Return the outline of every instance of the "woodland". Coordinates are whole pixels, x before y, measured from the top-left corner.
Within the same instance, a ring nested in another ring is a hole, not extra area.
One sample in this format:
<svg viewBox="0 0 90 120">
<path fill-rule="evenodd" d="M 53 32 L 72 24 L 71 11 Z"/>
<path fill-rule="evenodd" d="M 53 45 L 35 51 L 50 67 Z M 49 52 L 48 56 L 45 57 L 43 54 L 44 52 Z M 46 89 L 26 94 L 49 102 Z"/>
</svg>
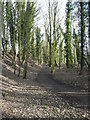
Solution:
<svg viewBox="0 0 90 120">
<path fill-rule="evenodd" d="M 39 0 L 25 0 L 20 2 L 14 1 L 4 1 L 0 2 L 0 7 L 2 11 L 0 19 L 1 21 L 1 58 L 0 65 L 1 69 L 0 78 L 0 84 L 1 88 L 0 89 L 2 93 L 0 104 L 2 104 L 0 108 L 2 111 L 2 118 L 29 118 L 62 119 L 62 120 L 66 119 L 71 120 L 75 119 L 82 120 L 80 119 L 90 120 L 90 107 L 89 103 L 90 91 L 89 87 L 90 79 L 90 0 L 82 1 L 83 0 L 75 2 L 68 0 L 65 5 L 65 12 L 64 16 L 61 16 L 60 13 L 62 6 L 63 0 L 61 3 L 57 0 L 47 0 L 46 10 L 46 14 L 40 14 L 42 10 L 39 4 L 37 4 Z M 42 15 L 43 23 L 37 23 L 41 19 L 39 15 Z M 41 25 L 41 24 L 43 27 L 43 31 Z"/>
</svg>

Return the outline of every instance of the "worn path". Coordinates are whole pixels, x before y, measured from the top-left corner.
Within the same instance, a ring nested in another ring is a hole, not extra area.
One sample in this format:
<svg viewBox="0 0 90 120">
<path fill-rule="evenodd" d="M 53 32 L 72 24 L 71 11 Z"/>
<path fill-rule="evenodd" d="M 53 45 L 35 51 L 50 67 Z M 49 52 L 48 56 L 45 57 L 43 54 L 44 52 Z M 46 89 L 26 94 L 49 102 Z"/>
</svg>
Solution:
<svg viewBox="0 0 90 120">
<path fill-rule="evenodd" d="M 55 80 L 54 80 L 52 74 L 51 76 L 50 71 L 48 67 L 44 66 L 38 66 L 30 67 L 28 70 L 28 75 L 27 79 L 23 79 L 23 78 L 13 74 L 13 70 L 12 67 L 4 63 L 2 69 L 2 81 L 0 78 L 0 82 L 2 85 L 2 98 L 0 101 L 1 103 L 2 101 L 2 117 L 5 118 L 21 118 L 19 119 L 26 118 L 58 118 L 62 119 L 66 118 L 69 120 L 75 119 L 76 118 L 81 120 L 82 119 L 87 118 L 87 120 L 90 120 L 90 112 L 85 109 L 82 109 L 76 108 L 76 103 L 81 106 L 84 105 L 84 106 L 87 105 L 87 102 L 84 94 L 86 94 L 86 92 L 82 92 L 80 89 L 78 92 L 76 88 L 73 89 L 71 86 L 61 83 L 61 80 L 59 83 Z M 81 96 L 80 97 L 81 92 L 84 95 Z M 84 99 L 82 101 L 82 96 L 83 96 Z"/>
<path fill-rule="evenodd" d="M 89 111 L 90 110 L 88 102 L 88 97 L 90 97 L 90 93 L 86 90 L 75 87 L 73 87 L 67 84 L 67 85 L 59 81 L 59 82 L 53 78 L 53 77 L 50 73 L 50 69 L 46 66 L 44 66 L 41 70 L 36 80 L 38 81 L 41 86 L 46 88 L 48 90 L 52 92 L 58 96 L 62 97 L 66 100 L 72 105 L 75 107 L 83 108 L 84 109 L 88 109 L 89 107 Z"/>
</svg>

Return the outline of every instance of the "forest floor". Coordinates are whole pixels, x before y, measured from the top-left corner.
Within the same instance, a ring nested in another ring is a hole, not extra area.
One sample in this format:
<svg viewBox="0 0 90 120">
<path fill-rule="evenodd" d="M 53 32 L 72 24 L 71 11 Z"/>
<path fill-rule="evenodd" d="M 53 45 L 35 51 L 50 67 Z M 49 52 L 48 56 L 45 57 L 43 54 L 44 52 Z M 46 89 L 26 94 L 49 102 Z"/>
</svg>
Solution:
<svg viewBox="0 0 90 120">
<path fill-rule="evenodd" d="M 21 67 L 21 77 L 17 77 L 19 76 L 13 74 L 13 69 L 11 65 L 10 66 L 11 62 L 10 56 L 5 56 L 5 57 L 2 61 L 2 74 L 0 77 L 0 82 L 2 85 L 2 98 L 0 101 L 1 104 L 2 102 L 2 118 L 49 118 L 53 118 L 62 119 L 66 118 L 70 120 L 75 119 L 81 120 L 85 119 L 86 120 L 90 120 L 90 111 L 88 108 L 89 104 L 88 97 L 89 93 L 88 92 L 88 77 L 87 70 L 83 71 L 83 75 L 79 75 L 78 72 L 79 72 L 78 68 L 69 69 L 67 72 L 66 69 L 62 67 L 61 67 L 60 71 L 57 67 L 56 70 L 55 75 L 51 75 L 49 66 L 44 66 L 36 65 L 36 63 L 33 67 L 29 61 L 27 79 L 23 79 L 22 74 L 23 67 L 22 69 Z"/>
</svg>

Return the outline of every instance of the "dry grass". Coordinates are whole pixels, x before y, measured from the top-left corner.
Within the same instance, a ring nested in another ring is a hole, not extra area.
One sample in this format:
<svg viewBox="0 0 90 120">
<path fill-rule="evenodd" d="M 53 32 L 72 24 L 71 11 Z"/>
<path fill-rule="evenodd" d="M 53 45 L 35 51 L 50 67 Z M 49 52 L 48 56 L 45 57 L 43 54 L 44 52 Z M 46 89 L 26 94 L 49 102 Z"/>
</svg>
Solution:
<svg viewBox="0 0 90 120">
<path fill-rule="evenodd" d="M 67 69 L 64 67 L 63 67 L 60 69 L 56 68 L 55 75 L 54 74 L 54 79 L 56 79 L 59 83 L 59 81 L 66 84 L 73 86 L 79 87 L 84 89 L 88 89 L 88 69 L 86 68 L 84 68 L 83 73 L 82 75 L 79 74 L 80 70 L 79 68 L 71 68 Z"/>
</svg>

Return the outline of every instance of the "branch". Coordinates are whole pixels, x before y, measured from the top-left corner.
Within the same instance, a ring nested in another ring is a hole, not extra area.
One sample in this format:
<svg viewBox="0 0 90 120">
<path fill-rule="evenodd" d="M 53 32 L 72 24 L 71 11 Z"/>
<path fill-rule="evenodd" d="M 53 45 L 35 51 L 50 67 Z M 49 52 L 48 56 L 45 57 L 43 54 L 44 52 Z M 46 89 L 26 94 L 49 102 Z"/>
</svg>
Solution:
<svg viewBox="0 0 90 120">
<path fill-rule="evenodd" d="M 90 63 L 85 57 L 84 55 L 84 60 L 85 60 L 89 68 L 90 68 Z"/>
<path fill-rule="evenodd" d="M 64 37 L 65 40 L 65 34 L 62 29 L 60 25 L 59 26 L 60 30 L 62 34 Z"/>
</svg>

